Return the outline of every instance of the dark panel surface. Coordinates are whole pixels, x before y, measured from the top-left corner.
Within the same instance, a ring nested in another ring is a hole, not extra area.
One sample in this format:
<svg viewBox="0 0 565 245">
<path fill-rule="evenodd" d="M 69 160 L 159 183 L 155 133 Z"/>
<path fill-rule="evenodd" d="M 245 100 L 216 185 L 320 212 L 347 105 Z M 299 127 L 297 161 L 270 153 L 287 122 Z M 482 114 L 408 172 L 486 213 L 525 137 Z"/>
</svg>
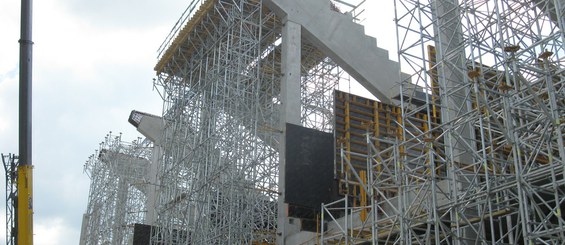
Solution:
<svg viewBox="0 0 565 245">
<path fill-rule="evenodd" d="M 285 201 L 289 206 L 309 209 L 319 211 L 321 203 L 327 203 L 337 198 L 337 185 L 334 178 L 333 134 L 307 128 L 291 124 L 286 124 L 286 160 L 285 191 L 286 189 Z M 300 212 L 293 212 L 293 210 L 289 210 L 289 215 L 296 217 L 301 217 Z"/>
<path fill-rule="evenodd" d="M 150 243 L 151 227 L 150 225 L 138 224 L 134 224 L 134 228 L 133 243 L 135 245 L 149 245 Z"/>
</svg>

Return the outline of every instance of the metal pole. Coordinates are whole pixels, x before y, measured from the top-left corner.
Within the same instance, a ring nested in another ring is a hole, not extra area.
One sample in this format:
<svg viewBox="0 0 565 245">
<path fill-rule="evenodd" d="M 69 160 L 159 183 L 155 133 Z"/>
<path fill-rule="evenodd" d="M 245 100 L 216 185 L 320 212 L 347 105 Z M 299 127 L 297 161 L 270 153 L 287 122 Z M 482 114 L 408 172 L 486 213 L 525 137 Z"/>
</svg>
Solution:
<svg viewBox="0 0 565 245">
<path fill-rule="evenodd" d="M 21 0 L 21 39 L 19 40 L 20 46 L 20 66 L 19 77 L 20 81 L 19 96 L 19 161 L 20 165 L 31 165 L 32 157 L 32 147 L 31 132 L 32 124 L 31 120 L 32 112 L 31 104 L 32 74 L 32 48 L 33 42 L 31 41 L 32 31 L 31 23 L 32 21 L 32 0 Z"/>
<path fill-rule="evenodd" d="M 17 189 L 18 193 L 17 216 L 17 244 L 22 245 L 33 244 L 33 233 L 32 176 L 32 139 L 32 126 L 31 122 L 32 108 L 31 94 L 32 84 L 32 48 L 33 42 L 31 41 L 32 35 L 32 0 L 21 0 L 21 37 L 19 41 L 20 45 L 20 68 L 19 77 L 20 81 L 19 96 L 19 159 Z"/>
</svg>

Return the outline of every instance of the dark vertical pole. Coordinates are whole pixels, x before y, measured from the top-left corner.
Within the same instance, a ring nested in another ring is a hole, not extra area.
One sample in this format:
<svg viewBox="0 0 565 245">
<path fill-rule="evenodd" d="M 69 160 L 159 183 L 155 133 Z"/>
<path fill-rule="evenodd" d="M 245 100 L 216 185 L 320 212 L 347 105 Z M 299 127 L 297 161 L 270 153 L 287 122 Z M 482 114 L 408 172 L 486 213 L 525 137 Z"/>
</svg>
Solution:
<svg viewBox="0 0 565 245">
<path fill-rule="evenodd" d="M 17 245 L 33 245 L 33 202 L 32 147 L 32 44 L 32 0 L 21 0 L 21 37 L 19 41 L 20 45 L 20 70 L 19 77 L 20 81 L 19 94 L 19 164 L 17 168 L 17 232 Z"/>
<path fill-rule="evenodd" d="M 19 94 L 19 165 L 31 165 L 32 157 L 32 96 L 32 22 L 32 0 L 21 0 L 21 37 L 19 41 L 20 47 Z"/>
</svg>

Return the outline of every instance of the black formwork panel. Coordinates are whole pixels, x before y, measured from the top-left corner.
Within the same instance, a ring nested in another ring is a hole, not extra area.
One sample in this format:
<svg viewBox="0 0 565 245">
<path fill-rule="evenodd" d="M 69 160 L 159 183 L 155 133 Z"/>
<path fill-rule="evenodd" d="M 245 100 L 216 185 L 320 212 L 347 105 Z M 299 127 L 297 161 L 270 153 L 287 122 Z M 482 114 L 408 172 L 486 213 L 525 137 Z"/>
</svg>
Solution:
<svg viewBox="0 0 565 245">
<path fill-rule="evenodd" d="M 333 153 L 334 145 L 334 138 L 333 134 L 303 127 L 291 124 L 286 124 L 286 157 L 285 180 L 285 202 L 290 205 L 289 216 L 301 218 L 312 218 L 313 213 L 319 212 L 322 203 L 327 203 L 337 199 L 337 184 L 334 178 L 334 157 Z"/>
<path fill-rule="evenodd" d="M 149 245 L 150 243 L 151 234 L 152 226 L 143 224 L 136 223 L 134 225 L 133 244 L 136 245 Z"/>
<path fill-rule="evenodd" d="M 171 234 L 168 235 L 172 237 L 174 241 L 171 240 L 163 241 L 163 234 L 160 232 L 166 233 L 169 231 L 161 229 L 158 227 L 144 224 L 137 223 L 134 224 L 133 239 L 133 245 L 145 245 L 154 244 L 158 245 L 181 244 L 192 244 L 190 240 L 190 234 L 184 230 L 173 229 Z M 153 235 L 154 242 L 150 244 L 150 240 Z"/>
</svg>

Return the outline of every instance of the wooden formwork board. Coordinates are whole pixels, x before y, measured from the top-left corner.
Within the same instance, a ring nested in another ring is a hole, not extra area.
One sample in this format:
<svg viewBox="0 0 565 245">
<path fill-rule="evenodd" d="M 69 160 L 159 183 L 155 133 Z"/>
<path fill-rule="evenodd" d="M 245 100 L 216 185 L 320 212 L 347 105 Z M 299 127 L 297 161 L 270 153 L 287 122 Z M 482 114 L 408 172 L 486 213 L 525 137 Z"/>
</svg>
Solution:
<svg viewBox="0 0 565 245">
<path fill-rule="evenodd" d="M 403 134 L 405 129 L 417 131 L 426 131 L 426 112 L 417 113 L 414 117 L 410 119 L 410 126 L 401 126 L 403 123 L 402 112 L 400 107 L 369 99 L 340 91 L 335 91 L 335 115 L 336 169 L 337 177 L 341 183 L 345 183 L 345 178 L 348 171 L 347 167 L 342 171 L 341 163 L 342 159 L 349 161 L 354 168 L 356 172 L 367 171 L 368 151 L 369 146 L 367 140 L 368 133 L 373 139 L 371 144 L 375 146 L 377 151 L 382 151 L 382 157 L 391 157 L 392 151 L 386 150 L 393 146 L 391 142 L 403 142 L 402 146 L 398 147 L 397 151 L 400 157 L 411 159 L 415 159 L 421 156 L 426 150 L 425 145 L 421 142 L 417 142 L 413 140 L 405 140 Z M 347 188 L 341 187 L 341 195 L 351 195 L 359 198 L 359 188 L 354 185 L 360 185 L 359 181 L 355 180 L 352 176 L 347 176 L 350 184 L 354 187 Z M 344 157 L 341 155 L 342 149 L 345 153 Z"/>
</svg>

